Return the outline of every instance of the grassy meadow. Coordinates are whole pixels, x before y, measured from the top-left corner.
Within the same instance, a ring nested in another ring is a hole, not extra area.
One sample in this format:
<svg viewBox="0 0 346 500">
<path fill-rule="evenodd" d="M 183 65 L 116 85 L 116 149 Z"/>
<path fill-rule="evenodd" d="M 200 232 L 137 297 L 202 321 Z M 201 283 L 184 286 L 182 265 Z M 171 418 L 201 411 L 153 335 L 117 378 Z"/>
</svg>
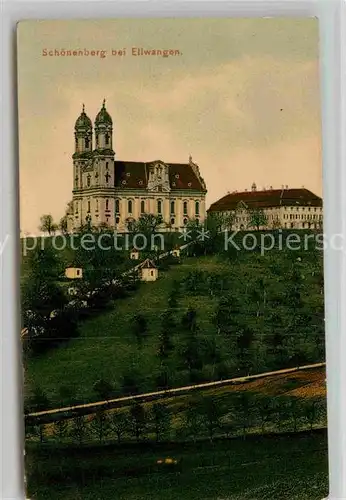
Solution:
<svg viewBox="0 0 346 500">
<path fill-rule="evenodd" d="M 206 442 L 186 445 L 161 444 L 127 447 L 112 446 L 71 448 L 29 445 L 27 449 L 27 469 L 29 476 L 28 495 L 33 500 L 100 500 L 115 498 L 119 500 L 260 500 L 320 500 L 328 495 L 327 433 L 319 431 L 292 435 L 251 437 L 211 443 Z M 158 467 L 156 461 L 166 457 L 177 459 L 178 465 L 171 470 Z"/>
</svg>

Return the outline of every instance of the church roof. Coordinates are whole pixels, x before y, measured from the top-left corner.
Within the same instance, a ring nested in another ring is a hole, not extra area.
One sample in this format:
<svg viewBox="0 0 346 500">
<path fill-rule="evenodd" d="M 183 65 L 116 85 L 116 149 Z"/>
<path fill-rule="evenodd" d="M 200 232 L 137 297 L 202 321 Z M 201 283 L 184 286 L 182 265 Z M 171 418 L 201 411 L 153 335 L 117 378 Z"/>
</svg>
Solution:
<svg viewBox="0 0 346 500">
<path fill-rule="evenodd" d="M 305 206 L 322 207 L 322 198 L 321 198 L 305 188 L 293 189 L 285 189 L 271 189 L 259 191 L 254 191 L 234 192 L 228 194 L 211 205 L 207 212 L 220 211 L 235 210 L 239 203 L 243 202 L 249 209 L 262 209 L 281 206 Z"/>
<path fill-rule="evenodd" d="M 105 101 L 104 99 L 103 104 L 101 109 L 99 112 L 96 117 L 95 122 L 96 127 L 97 125 L 106 124 L 111 125 L 113 124 L 111 116 L 109 114 L 106 109 L 105 105 Z"/>
<path fill-rule="evenodd" d="M 149 174 L 149 168 L 150 163 L 130 161 L 115 161 L 115 186 L 124 189 L 146 189 L 147 187 Z M 172 191 L 177 190 L 181 190 L 206 191 L 200 180 L 189 163 L 184 164 L 172 163 L 168 163 L 170 187 Z"/>
<path fill-rule="evenodd" d="M 92 122 L 85 112 L 84 104 L 80 115 L 77 119 L 75 123 L 75 130 L 80 129 L 78 128 L 87 129 L 92 129 Z"/>
</svg>

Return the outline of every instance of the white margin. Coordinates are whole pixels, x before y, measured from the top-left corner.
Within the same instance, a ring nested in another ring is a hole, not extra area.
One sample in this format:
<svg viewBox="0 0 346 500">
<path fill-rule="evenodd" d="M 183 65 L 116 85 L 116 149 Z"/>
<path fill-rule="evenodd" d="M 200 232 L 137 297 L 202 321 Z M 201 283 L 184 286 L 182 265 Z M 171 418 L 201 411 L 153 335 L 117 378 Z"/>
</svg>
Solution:
<svg viewBox="0 0 346 500">
<path fill-rule="evenodd" d="M 1 183 L 0 241 L 4 249 L 0 256 L 1 284 L 0 306 L 1 328 L 0 346 L 1 350 L 0 473 L 0 492 L 2 500 L 21 500 L 25 498 L 24 492 L 22 391 L 22 374 L 20 348 L 19 299 L 18 295 L 19 275 L 19 243 L 17 114 L 15 64 L 15 26 L 17 21 L 25 19 L 51 19 L 125 17 L 225 17 L 316 16 L 320 17 L 323 121 L 324 220 L 327 237 L 333 234 L 346 234 L 346 174 L 343 170 L 346 158 L 346 14 L 345 1 L 341 0 L 220 0 L 216 1 L 184 0 L 177 1 L 155 0 L 119 1 L 113 0 L 33 1 L 0 0 L 1 28 L 1 157 Z M 340 251 L 326 249 L 325 258 L 326 323 L 330 495 L 328 500 L 346 500 L 346 365 L 343 361 L 346 354 L 346 255 Z"/>
</svg>

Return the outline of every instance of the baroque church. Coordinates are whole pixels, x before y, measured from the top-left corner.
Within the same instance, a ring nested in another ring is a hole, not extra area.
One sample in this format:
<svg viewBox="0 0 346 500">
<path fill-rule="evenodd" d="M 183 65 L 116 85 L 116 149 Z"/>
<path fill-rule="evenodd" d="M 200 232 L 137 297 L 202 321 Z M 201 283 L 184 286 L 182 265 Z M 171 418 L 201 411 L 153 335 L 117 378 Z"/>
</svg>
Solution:
<svg viewBox="0 0 346 500">
<path fill-rule="evenodd" d="M 115 159 L 115 152 L 113 148 L 113 122 L 104 102 L 96 117 L 94 127 L 83 106 L 82 111 L 75 124 L 75 151 L 73 155 L 73 196 L 68 215 L 68 230 L 73 231 L 87 224 L 94 226 L 106 225 L 120 232 L 127 232 L 134 221 L 146 214 L 153 214 L 163 220 L 158 229 L 181 231 L 189 220 L 197 219 L 202 223 L 206 216 L 206 186 L 197 164 L 193 162 L 191 156 L 188 163 L 169 163 L 159 160 L 146 162 L 132 161 L 122 161 Z"/>
</svg>

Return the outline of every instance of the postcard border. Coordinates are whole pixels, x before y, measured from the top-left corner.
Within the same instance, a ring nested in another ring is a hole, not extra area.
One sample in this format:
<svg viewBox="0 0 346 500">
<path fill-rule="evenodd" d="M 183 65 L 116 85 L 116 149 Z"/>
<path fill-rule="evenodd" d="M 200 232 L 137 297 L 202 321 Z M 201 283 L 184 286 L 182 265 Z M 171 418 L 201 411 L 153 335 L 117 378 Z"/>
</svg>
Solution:
<svg viewBox="0 0 346 500">
<path fill-rule="evenodd" d="M 24 481 L 22 397 L 22 378 L 19 314 L 19 219 L 17 113 L 15 53 L 15 30 L 17 21 L 28 19 L 61 19 L 121 17 L 209 17 L 317 16 L 320 20 L 320 33 L 322 89 L 322 113 L 324 224 L 327 239 L 336 234 L 346 235 L 346 177 L 341 168 L 346 158 L 346 141 L 341 141 L 346 135 L 346 65 L 346 8 L 343 0 L 274 0 L 208 1 L 190 0 L 158 3 L 152 0 L 126 1 L 84 1 L 81 10 L 81 0 L 62 4 L 63 0 L 56 1 L 40 0 L 35 2 L 11 0 L 3 0 L 2 10 L 1 81 L 1 94 L 3 98 L 1 131 L 2 143 L 2 166 L 0 232 L 1 284 L 1 381 L 0 443 L 2 448 L 0 467 L 0 487 L 1 498 L 15 500 L 24 498 Z M 326 332 L 327 363 L 330 500 L 340 500 L 346 497 L 346 425 L 346 367 L 341 354 L 346 351 L 346 313 L 341 306 L 346 303 L 346 258 L 344 249 L 333 250 L 326 248 L 325 255 Z"/>
</svg>

